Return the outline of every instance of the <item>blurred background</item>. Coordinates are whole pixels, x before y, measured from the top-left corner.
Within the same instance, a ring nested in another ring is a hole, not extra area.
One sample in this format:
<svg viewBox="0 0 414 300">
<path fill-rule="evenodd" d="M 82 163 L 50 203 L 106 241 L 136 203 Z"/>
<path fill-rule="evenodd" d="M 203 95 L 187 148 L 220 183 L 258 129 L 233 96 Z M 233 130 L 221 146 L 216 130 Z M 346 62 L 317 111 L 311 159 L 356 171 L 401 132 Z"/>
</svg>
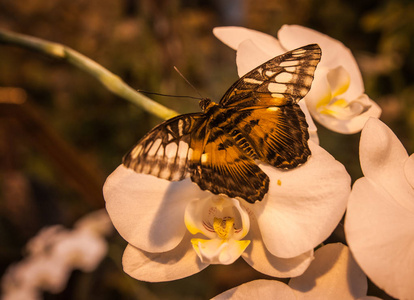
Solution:
<svg viewBox="0 0 414 300">
<path fill-rule="evenodd" d="M 211 0 L 88 0 L 54 1 L 30 0 L 23 1 L 1 0 L 0 5 L 0 28 L 34 36 L 66 45 L 89 57 L 119 76 L 133 88 L 168 94 L 198 96 L 174 70 L 175 65 L 203 96 L 217 101 L 237 78 L 235 52 L 214 38 L 211 30 L 217 26 L 234 25 L 243 26 L 275 35 L 283 24 L 298 24 L 312 28 L 341 41 L 352 50 L 360 66 L 368 95 L 380 105 L 383 111 L 381 118 L 398 136 L 410 154 L 414 151 L 414 59 L 413 52 L 414 30 L 414 3 L 406 0 L 381 1 L 375 0 L 354 1 L 338 0 Z M 44 226 L 60 224 L 70 228 L 82 215 L 105 206 L 101 191 L 105 179 L 120 163 L 122 157 L 136 141 L 161 120 L 111 93 L 92 77 L 69 64 L 26 49 L 0 43 L 0 275 L 13 262 L 21 260 L 24 254 L 24 245 Z M 60 294 L 44 293 L 45 299 L 205 299 L 249 280 L 267 277 L 255 271 L 241 260 L 230 266 L 212 266 L 192 277 L 168 283 L 144 283 L 132 279 L 122 271 L 121 256 L 126 243 L 115 233 L 108 239 L 109 253 L 96 270 L 90 273 L 75 271 L 70 278 L 66 289 Z M 344 136 L 318 126 L 321 145 L 345 165 L 354 180 L 361 176 L 358 154 L 359 134 Z M 181 113 L 199 111 L 197 100 L 152 96 L 156 101 Z M 344 242 L 340 227 L 330 240 Z M 390 299 L 371 285 L 369 294 Z"/>
</svg>

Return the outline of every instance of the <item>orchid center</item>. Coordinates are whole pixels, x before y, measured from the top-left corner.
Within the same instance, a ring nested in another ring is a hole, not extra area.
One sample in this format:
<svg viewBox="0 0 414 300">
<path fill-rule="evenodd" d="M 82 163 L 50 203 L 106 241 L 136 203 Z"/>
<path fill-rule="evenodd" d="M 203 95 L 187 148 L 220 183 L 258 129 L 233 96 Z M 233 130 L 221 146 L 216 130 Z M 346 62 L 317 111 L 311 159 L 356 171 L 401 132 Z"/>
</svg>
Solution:
<svg viewBox="0 0 414 300">
<path fill-rule="evenodd" d="M 234 231 L 234 219 L 230 217 L 226 218 L 228 219 L 214 218 L 214 220 L 213 227 L 215 231 L 220 239 L 228 239 L 230 235 L 231 236 Z"/>
<path fill-rule="evenodd" d="M 244 251 L 251 242 L 248 240 L 242 240 L 248 232 L 250 227 L 250 221 L 248 213 L 238 200 L 222 196 L 218 196 L 214 195 L 200 200 L 193 201 L 187 206 L 185 216 L 185 223 L 189 232 L 195 236 L 191 241 L 193 247 L 202 262 L 214 264 L 230 264 L 236 260 Z"/>
</svg>

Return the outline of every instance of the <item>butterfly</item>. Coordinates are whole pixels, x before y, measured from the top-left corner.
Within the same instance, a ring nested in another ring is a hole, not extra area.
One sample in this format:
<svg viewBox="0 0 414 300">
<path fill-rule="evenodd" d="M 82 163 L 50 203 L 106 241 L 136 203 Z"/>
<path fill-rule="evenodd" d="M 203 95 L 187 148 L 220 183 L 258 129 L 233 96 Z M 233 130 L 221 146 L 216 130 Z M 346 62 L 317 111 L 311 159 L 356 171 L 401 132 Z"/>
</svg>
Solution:
<svg viewBox="0 0 414 300">
<path fill-rule="evenodd" d="M 179 181 L 189 177 L 203 190 L 207 190 L 215 194 L 223 194 L 233 198 L 240 198 L 252 203 L 262 200 L 269 188 L 269 177 L 256 165 L 258 160 L 278 168 L 287 169 L 294 168 L 306 162 L 311 153 L 308 145 L 309 133 L 304 114 L 297 103 L 307 94 L 311 86 L 316 67 L 321 58 L 321 49 L 316 43 L 283 53 L 255 68 L 236 81 L 227 91 L 218 104 L 206 98 L 199 101 L 202 112 L 179 115 L 161 123 L 144 136 L 123 158 L 123 165 L 140 173 L 149 174 L 172 181 Z"/>
</svg>

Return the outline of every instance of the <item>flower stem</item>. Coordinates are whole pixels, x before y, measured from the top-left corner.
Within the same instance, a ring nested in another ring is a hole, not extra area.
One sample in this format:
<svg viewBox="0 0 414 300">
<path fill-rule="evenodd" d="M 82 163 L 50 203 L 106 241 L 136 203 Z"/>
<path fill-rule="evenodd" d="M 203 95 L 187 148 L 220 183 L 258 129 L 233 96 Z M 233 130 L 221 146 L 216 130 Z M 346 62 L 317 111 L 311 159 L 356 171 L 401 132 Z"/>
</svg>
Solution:
<svg viewBox="0 0 414 300">
<path fill-rule="evenodd" d="M 89 58 L 78 52 L 64 45 L 29 36 L 0 29 L 0 44 L 8 44 L 15 45 L 40 52 L 58 59 L 63 59 L 81 69 L 92 75 L 99 81 L 109 90 L 113 93 L 139 106 L 148 112 L 163 119 L 169 119 L 178 113 L 154 101 L 142 94 L 136 91 L 128 85 L 119 77 Z"/>
</svg>

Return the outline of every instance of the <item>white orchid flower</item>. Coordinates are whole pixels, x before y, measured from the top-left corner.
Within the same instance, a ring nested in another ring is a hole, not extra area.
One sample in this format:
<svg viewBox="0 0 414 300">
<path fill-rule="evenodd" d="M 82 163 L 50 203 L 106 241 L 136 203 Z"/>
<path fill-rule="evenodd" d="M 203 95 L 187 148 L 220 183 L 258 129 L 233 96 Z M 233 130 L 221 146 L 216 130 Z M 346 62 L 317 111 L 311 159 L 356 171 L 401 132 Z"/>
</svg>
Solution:
<svg viewBox="0 0 414 300">
<path fill-rule="evenodd" d="M 378 118 L 381 112 L 380 107 L 365 94 L 363 80 L 357 64 L 350 50 L 340 42 L 328 36 L 308 28 L 296 25 L 284 25 L 278 32 L 278 39 L 264 33 L 240 27 L 219 27 L 212 30 L 216 37 L 229 46 L 237 51 L 237 64 L 239 76 L 243 75 L 255 67 L 268 60 L 287 51 L 309 44 L 318 43 L 322 50 L 322 58 L 315 72 L 314 80 L 311 89 L 304 99 L 312 117 L 327 128 L 340 133 L 349 134 L 355 133 L 360 131 L 370 116 Z M 311 120 L 307 118 L 311 139 L 316 137 L 316 128 Z"/>
<path fill-rule="evenodd" d="M 186 277 L 198 272 L 210 264 L 230 264 L 241 256 L 255 269 L 270 276 L 283 277 L 297 276 L 303 273 L 313 258 L 313 248 L 327 238 L 339 222 L 344 212 L 350 190 L 350 179 L 344 167 L 322 148 L 310 142 L 312 155 L 305 164 L 292 170 L 281 170 L 265 165 L 259 165 L 270 178 L 269 191 L 261 201 L 253 204 L 204 191 L 188 179 L 177 182 L 171 182 L 151 175 L 139 174 L 120 165 L 108 178 L 104 186 L 104 194 L 107 210 L 116 229 L 129 244 L 124 253 L 123 262 L 124 270 L 134 278 L 145 281 L 167 281 Z"/>
<path fill-rule="evenodd" d="M 43 290 L 53 293 L 59 293 L 65 288 L 70 275 L 74 268 L 86 272 L 90 272 L 95 269 L 105 256 L 108 247 L 104 237 L 113 231 L 108 215 L 105 210 L 101 209 L 85 216 L 75 223 L 75 229 L 69 230 L 60 225 L 50 226 L 43 229 L 27 243 L 26 248 L 27 255 L 23 260 L 8 267 L 1 281 L 4 299 L 41 299 Z"/>
<path fill-rule="evenodd" d="M 338 299 L 349 300 L 378 299 L 380 298 L 366 296 L 368 287 L 366 277 L 353 259 L 347 247 L 339 243 L 326 245 L 316 251 L 314 260 L 304 274 L 298 277 L 290 279 L 289 284 L 274 280 L 257 280 L 246 283 L 229 290 L 213 298 L 212 300 L 223 300 L 238 299 L 236 300 L 263 299 L 295 300 L 318 299 Z"/>
<path fill-rule="evenodd" d="M 372 117 L 366 124 L 361 133 L 360 150 L 360 162 L 364 177 L 357 180 L 353 186 L 349 201 L 345 222 L 345 231 L 349 246 L 356 260 L 367 275 L 376 285 L 395 298 L 404 299 L 412 299 L 414 294 L 413 279 L 414 275 L 414 154 L 409 156 L 401 143 L 392 131 L 384 123 Z"/>
</svg>

